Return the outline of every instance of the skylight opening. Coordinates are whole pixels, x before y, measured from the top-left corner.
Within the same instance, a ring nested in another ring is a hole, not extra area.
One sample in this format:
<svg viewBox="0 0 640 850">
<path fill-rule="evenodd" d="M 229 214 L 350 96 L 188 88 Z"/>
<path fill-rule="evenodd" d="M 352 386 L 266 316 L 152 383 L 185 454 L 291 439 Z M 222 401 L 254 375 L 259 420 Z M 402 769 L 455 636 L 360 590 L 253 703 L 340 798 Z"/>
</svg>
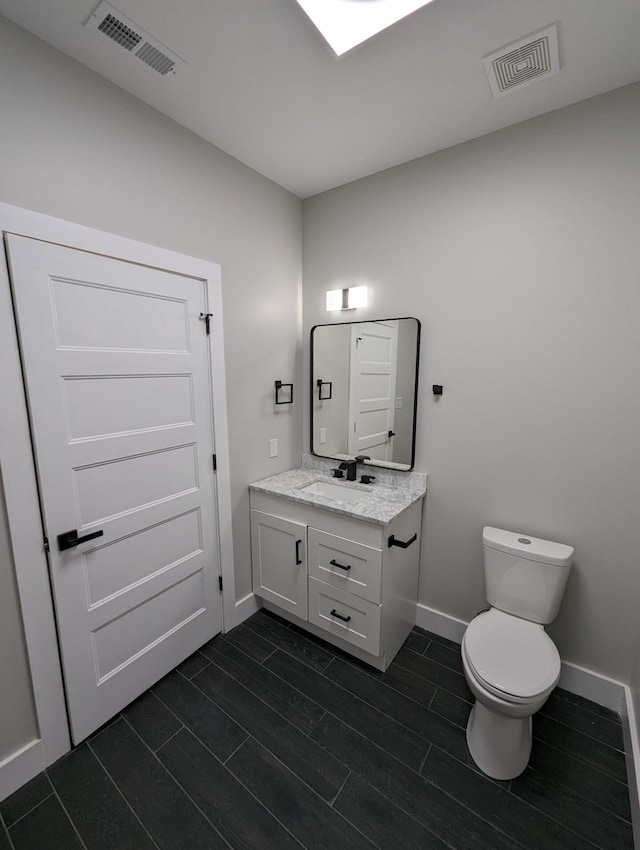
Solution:
<svg viewBox="0 0 640 850">
<path fill-rule="evenodd" d="M 327 42 L 335 54 L 339 57 L 421 8 L 429 4 L 433 0 L 296 0 Z"/>
</svg>

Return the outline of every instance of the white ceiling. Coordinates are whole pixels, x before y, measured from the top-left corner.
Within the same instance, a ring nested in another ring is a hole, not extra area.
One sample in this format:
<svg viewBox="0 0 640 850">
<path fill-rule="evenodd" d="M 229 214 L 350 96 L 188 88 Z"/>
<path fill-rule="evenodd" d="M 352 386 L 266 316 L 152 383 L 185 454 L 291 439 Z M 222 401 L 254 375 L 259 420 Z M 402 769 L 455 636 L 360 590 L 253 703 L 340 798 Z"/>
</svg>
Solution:
<svg viewBox="0 0 640 850">
<path fill-rule="evenodd" d="M 332 55 L 296 1 L 283 0 L 112 0 L 119 10 L 188 63 L 173 77 L 159 78 L 115 44 L 83 27 L 99 0 L 0 0 L 1 13 L 299 196 L 306 197 L 403 162 L 476 137 L 640 79 L 640 0 L 435 0 L 339 60 Z M 482 65 L 483 55 L 554 22 L 558 24 L 562 70 L 556 75 L 494 100 Z"/>
</svg>

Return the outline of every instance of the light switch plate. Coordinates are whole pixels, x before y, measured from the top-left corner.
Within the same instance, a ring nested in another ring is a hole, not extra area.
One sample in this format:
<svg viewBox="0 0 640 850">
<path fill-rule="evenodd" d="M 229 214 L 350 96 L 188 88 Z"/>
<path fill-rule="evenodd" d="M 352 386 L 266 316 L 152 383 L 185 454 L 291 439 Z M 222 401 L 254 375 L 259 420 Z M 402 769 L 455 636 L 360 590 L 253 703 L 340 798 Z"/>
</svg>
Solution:
<svg viewBox="0 0 640 850">
<path fill-rule="evenodd" d="M 403 398 L 401 397 L 396 397 L 395 402 L 395 408 L 400 410 L 403 406 Z"/>
<path fill-rule="evenodd" d="M 269 440 L 269 458 L 273 458 L 278 456 L 278 438 L 274 438 Z"/>
<path fill-rule="evenodd" d="M 327 428 L 323 427 L 319 429 L 319 443 L 322 444 L 326 443 L 326 429 Z"/>
</svg>

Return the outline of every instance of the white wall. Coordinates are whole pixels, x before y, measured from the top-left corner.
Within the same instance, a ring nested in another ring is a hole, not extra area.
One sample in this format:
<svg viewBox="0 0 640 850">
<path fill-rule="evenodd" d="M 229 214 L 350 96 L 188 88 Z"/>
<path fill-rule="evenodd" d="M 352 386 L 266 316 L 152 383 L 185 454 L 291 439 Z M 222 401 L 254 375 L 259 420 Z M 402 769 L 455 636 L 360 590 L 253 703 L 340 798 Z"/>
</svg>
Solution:
<svg viewBox="0 0 640 850">
<path fill-rule="evenodd" d="M 237 599 L 251 591 L 247 482 L 298 464 L 301 447 L 300 326 L 301 304 L 301 202 L 292 195 L 9 22 L 0 17 L 0 200 L 215 262 L 222 266 Z M 0 524 L 0 624 L 0 680 L 6 683 L 5 668 L 24 668 L 17 603 L 13 587 L 12 565 L 5 555 L 6 533 Z M 276 412 L 272 399 L 275 379 L 295 381 L 297 403 Z M 0 728 L 22 734 L 13 721 L 16 711 L 4 701 L 0 705 Z M 268 438 L 279 438 L 280 457 L 268 459 Z M 29 721 L 30 696 L 22 693 L 23 723 Z M 0 737 L 0 760 L 4 738 Z"/>
<path fill-rule="evenodd" d="M 429 471 L 425 542 L 422 551 L 420 597 L 423 603 L 468 621 L 483 604 L 481 528 L 489 524 L 576 545 L 576 560 L 559 617 L 550 629 L 564 659 L 628 681 L 637 631 L 638 506 L 640 502 L 640 286 L 637 279 L 640 266 L 640 86 L 636 84 L 390 170 L 305 201 L 303 219 L 304 330 L 325 319 L 324 291 L 359 282 L 370 286 L 370 305 L 353 319 L 414 315 L 424 323 L 416 469 Z M 436 403 L 430 391 L 432 383 L 444 384 L 444 396 Z"/>
<path fill-rule="evenodd" d="M 34 707 L 32 690 L 13 565 L 13 557 L 10 545 L 2 481 L 0 476 L 0 684 L 0 762 L 38 736 L 38 730 Z"/>
</svg>

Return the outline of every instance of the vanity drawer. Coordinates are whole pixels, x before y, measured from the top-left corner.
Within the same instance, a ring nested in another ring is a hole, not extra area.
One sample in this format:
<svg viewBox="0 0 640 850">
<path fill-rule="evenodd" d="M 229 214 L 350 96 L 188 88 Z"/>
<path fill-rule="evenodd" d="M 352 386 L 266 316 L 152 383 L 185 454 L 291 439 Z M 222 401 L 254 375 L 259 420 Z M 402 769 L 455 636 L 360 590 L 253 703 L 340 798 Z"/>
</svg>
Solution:
<svg viewBox="0 0 640 850">
<path fill-rule="evenodd" d="M 319 580 L 377 604 L 381 602 L 382 568 L 382 550 L 368 546 L 309 527 L 308 532 L 308 553 L 309 575 Z"/>
<path fill-rule="evenodd" d="M 308 590 L 309 602 L 309 622 L 339 638 L 376 656 L 380 655 L 381 606 L 373 603 L 314 578 L 310 577 Z"/>
</svg>

